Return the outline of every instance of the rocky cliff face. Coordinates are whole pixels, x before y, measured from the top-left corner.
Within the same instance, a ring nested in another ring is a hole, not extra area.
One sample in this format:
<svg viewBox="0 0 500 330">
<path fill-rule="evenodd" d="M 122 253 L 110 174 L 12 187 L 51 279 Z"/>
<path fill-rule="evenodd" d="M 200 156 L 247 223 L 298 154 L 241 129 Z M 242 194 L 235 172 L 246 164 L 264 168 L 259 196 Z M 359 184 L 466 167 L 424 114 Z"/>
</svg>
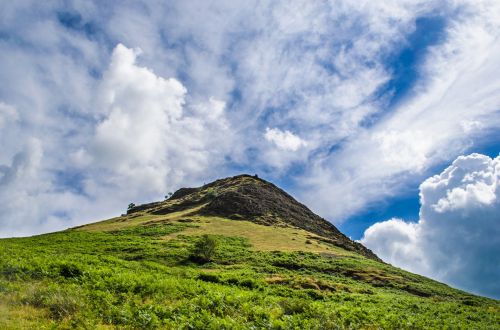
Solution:
<svg viewBox="0 0 500 330">
<path fill-rule="evenodd" d="M 193 212 L 205 215 L 217 216 L 237 220 L 246 220 L 268 226 L 295 227 L 300 228 L 320 236 L 326 241 L 347 250 L 357 252 L 371 259 L 380 260 L 373 252 L 362 245 L 350 239 L 343 234 L 332 224 L 315 214 L 304 205 L 300 203 L 284 191 L 273 184 L 254 176 L 246 175 L 240 175 L 215 181 L 198 188 L 182 188 L 177 191 L 166 201 L 140 205 L 129 210 L 129 213 L 144 211 L 155 214 L 164 214 L 193 208 Z"/>
</svg>

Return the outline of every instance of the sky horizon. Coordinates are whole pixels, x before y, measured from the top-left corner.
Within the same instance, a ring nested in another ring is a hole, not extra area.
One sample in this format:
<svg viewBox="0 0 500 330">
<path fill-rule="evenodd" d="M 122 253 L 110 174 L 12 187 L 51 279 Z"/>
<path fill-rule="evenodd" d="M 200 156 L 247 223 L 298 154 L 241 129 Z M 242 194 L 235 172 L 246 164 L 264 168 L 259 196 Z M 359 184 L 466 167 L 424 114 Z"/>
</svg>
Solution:
<svg viewBox="0 0 500 330">
<path fill-rule="evenodd" d="M 350 237 L 363 243 L 389 263 L 475 293 L 500 299 L 500 190 L 500 2 L 492 0 L 470 1 L 292 1 L 288 2 L 180 1 L 54 1 L 47 3 L 24 0 L 0 4 L 0 181 L 0 237 L 24 236 L 60 230 L 122 214 L 130 202 L 138 204 L 161 199 L 170 191 L 241 173 L 257 174 L 283 188 Z"/>
</svg>

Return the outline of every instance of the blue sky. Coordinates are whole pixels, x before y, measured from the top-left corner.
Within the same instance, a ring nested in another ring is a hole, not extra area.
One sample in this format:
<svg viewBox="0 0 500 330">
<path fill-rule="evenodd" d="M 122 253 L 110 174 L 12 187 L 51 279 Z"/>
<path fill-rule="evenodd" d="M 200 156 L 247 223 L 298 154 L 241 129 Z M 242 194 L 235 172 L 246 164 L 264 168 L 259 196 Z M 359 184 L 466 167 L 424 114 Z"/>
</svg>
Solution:
<svg viewBox="0 0 500 330">
<path fill-rule="evenodd" d="M 500 288 L 487 281 L 500 272 L 472 262 L 474 258 L 458 248 L 454 257 L 463 268 L 446 272 L 438 267 L 437 256 L 424 248 L 444 224 L 455 226 L 449 216 L 459 209 L 470 233 L 479 232 L 494 243 L 490 246 L 465 246 L 472 252 L 500 255 L 496 230 L 499 216 L 486 217 L 483 213 L 498 207 L 496 162 L 500 147 L 500 19 L 497 1 L 464 1 L 340 1 L 240 2 L 222 1 L 122 1 L 55 1 L 48 3 L 21 1 L 0 4 L 0 98 L 0 208 L 0 237 L 28 235 L 57 230 L 122 213 L 128 202 L 140 203 L 160 199 L 169 191 L 244 172 L 257 174 L 281 186 L 354 239 L 361 241 L 391 263 L 478 293 L 500 297 Z M 447 176 L 456 178 L 463 172 L 462 182 L 442 190 Z M 455 275 L 465 267 L 472 269 L 466 280 Z M 439 186 L 431 182 L 434 175 L 444 179 Z M 476 220 L 479 213 L 485 220 L 480 229 Z M 459 156 L 481 153 L 485 158 Z M 435 205 L 426 203 L 439 195 Z M 456 169 L 452 176 L 446 168 Z M 406 253 L 411 248 L 419 254 Z"/>
</svg>

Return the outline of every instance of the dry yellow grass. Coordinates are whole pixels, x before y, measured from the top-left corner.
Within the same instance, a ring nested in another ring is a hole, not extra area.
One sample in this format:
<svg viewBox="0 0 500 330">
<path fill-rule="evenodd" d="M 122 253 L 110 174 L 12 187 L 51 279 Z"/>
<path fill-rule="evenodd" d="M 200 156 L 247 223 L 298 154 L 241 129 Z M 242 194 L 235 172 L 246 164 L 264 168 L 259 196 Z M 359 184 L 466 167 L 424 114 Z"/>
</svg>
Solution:
<svg viewBox="0 0 500 330">
<path fill-rule="evenodd" d="M 249 221 L 233 220 L 217 217 L 194 216 L 189 218 L 193 220 L 197 227 L 188 228 L 179 233 L 168 235 L 165 239 L 172 239 L 179 235 L 198 235 L 207 234 L 244 237 L 248 239 L 254 250 L 267 251 L 296 251 L 319 252 L 331 253 L 338 255 L 350 255 L 351 253 L 326 243 L 316 241 L 313 237 L 319 237 L 302 229 L 286 227 L 275 227 L 259 225 Z"/>
<path fill-rule="evenodd" d="M 137 213 L 90 224 L 74 229 L 78 230 L 94 232 L 103 231 L 112 231 L 140 225 L 145 223 L 170 221 L 174 222 L 178 222 L 183 219 L 190 219 L 195 227 L 188 228 L 180 232 L 166 236 L 164 239 L 174 239 L 179 235 L 195 236 L 206 234 L 243 237 L 248 239 L 251 245 L 253 250 L 268 251 L 303 251 L 321 253 L 330 253 L 336 255 L 351 255 L 351 253 L 335 246 L 320 241 L 313 238 L 320 237 L 299 228 L 283 227 L 276 227 L 259 225 L 249 221 L 239 220 L 232 220 L 224 218 L 216 217 L 192 215 L 205 205 L 200 206 L 186 210 L 163 215 L 154 215 L 146 213 Z"/>
<path fill-rule="evenodd" d="M 35 329 L 39 330 L 48 329 L 67 329 L 74 328 L 69 320 L 65 319 L 58 321 L 53 320 L 48 317 L 48 311 L 42 308 L 38 308 L 25 304 L 18 304 L 13 297 L 6 296 L 8 297 L 4 300 L 0 300 L 0 330 L 31 330 Z M 94 329 L 101 330 L 112 329 L 116 328 L 109 325 L 97 324 Z"/>
<path fill-rule="evenodd" d="M 0 301 L 0 329 L 8 330 L 29 329 L 48 329 L 53 327 L 54 325 L 52 321 L 48 321 L 44 311 L 27 305 L 18 305 L 14 306 L 5 301 Z M 45 327 L 40 328 L 40 323 L 44 323 Z"/>
</svg>

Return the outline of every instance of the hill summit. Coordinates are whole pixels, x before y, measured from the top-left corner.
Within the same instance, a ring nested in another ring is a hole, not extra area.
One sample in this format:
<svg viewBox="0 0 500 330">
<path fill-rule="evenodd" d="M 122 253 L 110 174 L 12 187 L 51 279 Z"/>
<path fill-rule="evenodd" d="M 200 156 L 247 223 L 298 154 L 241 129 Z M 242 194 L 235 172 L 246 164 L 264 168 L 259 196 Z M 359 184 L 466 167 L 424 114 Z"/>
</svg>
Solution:
<svg viewBox="0 0 500 330">
<path fill-rule="evenodd" d="M 164 201 L 140 205 L 128 209 L 128 215 L 141 211 L 157 215 L 167 214 L 184 210 L 196 208 L 195 214 L 217 216 L 235 220 L 247 220 L 257 224 L 269 226 L 299 228 L 319 236 L 323 241 L 375 260 L 381 261 L 373 252 L 361 244 L 350 239 L 343 234 L 332 224 L 314 213 L 283 190 L 271 183 L 256 176 L 244 174 L 217 180 L 197 188 L 182 188 L 176 191 L 171 197 Z"/>
</svg>

